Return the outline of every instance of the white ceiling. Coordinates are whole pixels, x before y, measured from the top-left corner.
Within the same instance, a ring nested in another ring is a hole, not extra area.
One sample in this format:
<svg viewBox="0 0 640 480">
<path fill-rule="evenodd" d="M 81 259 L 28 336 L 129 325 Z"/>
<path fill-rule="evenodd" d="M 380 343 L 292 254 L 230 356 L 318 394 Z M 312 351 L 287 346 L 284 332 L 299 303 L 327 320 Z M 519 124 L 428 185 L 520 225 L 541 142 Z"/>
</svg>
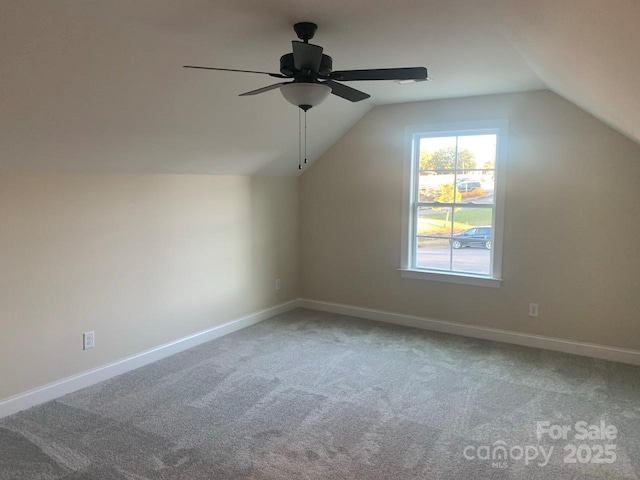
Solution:
<svg viewBox="0 0 640 480">
<path fill-rule="evenodd" d="M 452 97 L 551 88 L 635 139 L 640 141 L 640 69 L 637 51 L 640 40 L 640 3 L 633 0 L 488 0 L 394 0 L 250 0 L 3 0 L 0 22 L 0 168 L 61 171 L 236 174 L 298 174 L 297 109 L 285 101 L 277 91 L 240 99 L 237 94 L 278 81 L 267 76 L 181 69 L 184 64 L 277 71 L 280 55 L 291 52 L 292 24 L 301 21 L 315 21 L 320 27 L 313 41 L 334 58 L 334 69 L 428 66 L 431 81 L 406 86 L 390 82 L 350 82 L 351 86 L 369 92 L 373 98 L 356 105 L 334 96 L 309 112 L 309 158 L 316 159 L 374 105 Z"/>
</svg>

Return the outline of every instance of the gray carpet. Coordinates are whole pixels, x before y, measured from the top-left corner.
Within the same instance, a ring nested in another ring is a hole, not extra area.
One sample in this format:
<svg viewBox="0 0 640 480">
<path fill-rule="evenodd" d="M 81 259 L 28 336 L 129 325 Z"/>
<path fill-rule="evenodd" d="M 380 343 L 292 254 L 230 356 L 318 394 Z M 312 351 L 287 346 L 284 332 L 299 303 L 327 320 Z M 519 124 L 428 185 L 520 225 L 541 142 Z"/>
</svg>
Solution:
<svg viewBox="0 0 640 480">
<path fill-rule="evenodd" d="M 121 376 L 0 421 L 0 479 L 190 479 L 637 479 L 640 474 L 640 368 L 551 352 L 434 333 L 299 309 Z M 575 440 L 575 423 L 615 425 L 616 439 Z M 566 440 L 535 436 L 537 421 L 573 427 Z M 506 448 L 506 457 L 496 448 L 499 444 Z"/>
</svg>

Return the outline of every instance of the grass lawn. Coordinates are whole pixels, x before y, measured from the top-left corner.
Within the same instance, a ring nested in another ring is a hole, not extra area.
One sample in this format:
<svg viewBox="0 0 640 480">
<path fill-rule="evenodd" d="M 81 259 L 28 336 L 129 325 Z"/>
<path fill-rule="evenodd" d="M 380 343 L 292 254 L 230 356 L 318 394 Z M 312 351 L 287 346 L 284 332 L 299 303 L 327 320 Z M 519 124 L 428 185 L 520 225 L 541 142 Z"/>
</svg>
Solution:
<svg viewBox="0 0 640 480">
<path fill-rule="evenodd" d="M 466 208 L 454 213 L 453 231 L 457 233 L 465 230 L 474 226 L 485 225 L 491 225 L 492 209 L 476 208 Z M 448 234 L 451 230 L 451 214 L 446 222 L 447 211 L 432 211 L 420 215 L 418 222 L 418 234 Z"/>
</svg>

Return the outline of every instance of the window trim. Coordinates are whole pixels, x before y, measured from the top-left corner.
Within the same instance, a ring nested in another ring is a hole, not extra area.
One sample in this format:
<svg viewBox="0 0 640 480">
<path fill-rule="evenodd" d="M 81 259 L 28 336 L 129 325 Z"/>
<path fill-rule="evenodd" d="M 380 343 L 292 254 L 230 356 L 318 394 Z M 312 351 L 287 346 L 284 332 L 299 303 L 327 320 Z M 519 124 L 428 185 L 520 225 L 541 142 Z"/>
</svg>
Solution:
<svg viewBox="0 0 640 480">
<path fill-rule="evenodd" d="M 502 263 L 504 220 L 508 119 L 496 119 L 464 122 L 415 125 L 405 127 L 405 145 L 403 181 L 402 237 L 400 274 L 406 278 L 499 288 L 502 281 Z M 417 170 L 418 155 L 416 137 L 431 136 L 459 136 L 483 133 L 497 133 L 494 202 L 494 233 L 492 241 L 492 275 L 480 275 L 415 268 L 412 263 L 414 256 L 414 242 L 416 223 L 414 211 L 415 194 L 414 183 Z"/>
</svg>

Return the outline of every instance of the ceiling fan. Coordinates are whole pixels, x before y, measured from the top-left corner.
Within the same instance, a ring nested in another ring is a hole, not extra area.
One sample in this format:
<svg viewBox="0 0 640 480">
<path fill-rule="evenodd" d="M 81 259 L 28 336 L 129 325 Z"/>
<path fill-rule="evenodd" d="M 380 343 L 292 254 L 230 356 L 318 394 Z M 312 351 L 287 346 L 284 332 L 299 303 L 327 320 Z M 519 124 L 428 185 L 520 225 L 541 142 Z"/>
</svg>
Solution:
<svg viewBox="0 0 640 480">
<path fill-rule="evenodd" d="M 280 59 L 280 73 L 185 65 L 184 68 L 263 74 L 282 79 L 291 79 L 291 81 L 281 82 L 244 93 L 239 96 L 252 96 L 278 88 L 287 101 L 305 111 L 321 103 L 332 93 L 353 103 L 367 99 L 370 95 L 341 83 L 349 81 L 392 80 L 406 82 L 428 80 L 426 67 L 398 68 L 332 71 L 332 58 L 324 54 L 323 47 L 309 43 L 317 31 L 317 25 L 308 21 L 294 24 L 294 30 L 301 41 L 292 41 L 293 53 L 284 54 Z"/>
</svg>

